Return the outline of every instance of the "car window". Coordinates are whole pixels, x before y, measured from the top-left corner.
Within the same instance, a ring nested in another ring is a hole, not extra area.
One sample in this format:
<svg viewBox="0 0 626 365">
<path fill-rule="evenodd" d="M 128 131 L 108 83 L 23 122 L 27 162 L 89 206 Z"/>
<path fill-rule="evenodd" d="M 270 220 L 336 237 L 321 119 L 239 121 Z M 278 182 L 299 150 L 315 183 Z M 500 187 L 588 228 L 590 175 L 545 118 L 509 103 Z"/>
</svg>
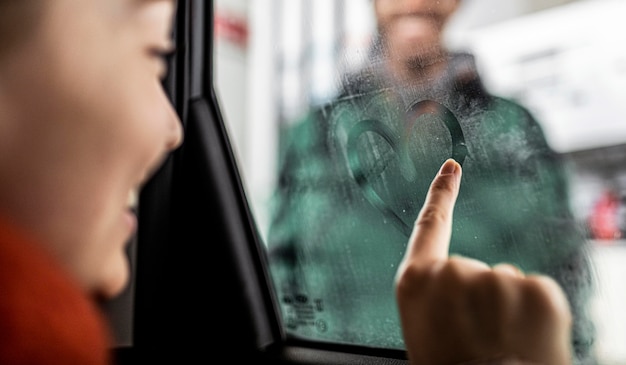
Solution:
<svg viewBox="0 0 626 365">
<path fill-rule="evenodd" d="M 294 338 L 401 350 L 403 346 L 393 294 L 393 278 L 430 181 L 443 161 L 451 156 L 463 164 L 463 181 L 455 212 L 451 253 L 478 258 L 490 264 L 509 261 L 527 271 L 552 275 L 565 289 L 574 315 L 572 340 L 578 363 L 614 364 L 626 362 L 625 292 L 621 282 L 626 254 L 626 132 L 624 95 L 626 90 L 626 25 L 622 20 L 626 5 L 622 0 L 537 1 L 459 0 L 397 2 L 390 0 L 240 0 L 214 2 L 214 72 L 216 93 L 233 143 L 251 207 L 269 257 L 268 263 L 286 332 Z"/>
</svg>

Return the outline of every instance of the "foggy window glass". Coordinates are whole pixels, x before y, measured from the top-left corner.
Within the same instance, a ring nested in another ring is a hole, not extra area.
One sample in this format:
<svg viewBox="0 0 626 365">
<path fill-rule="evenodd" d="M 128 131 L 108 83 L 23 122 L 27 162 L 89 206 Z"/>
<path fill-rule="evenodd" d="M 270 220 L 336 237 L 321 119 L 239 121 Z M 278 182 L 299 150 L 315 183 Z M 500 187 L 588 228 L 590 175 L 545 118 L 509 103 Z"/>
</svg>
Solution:
<svg viewBox="0 0 626 365">
<path fill-rule="evenodd" d="M 405 0 L 223 0 L 215 2 L 215 62 L 216 92 L 233 141 L 251 206 L 268 252 L 269 267 L 280 304 L 284 327 L 290 335 L 311 340 L 403 349 L 393 290 L 393 278 L 429 185 L 443 161 L 452 157 L 463 164 L 463 180 L 455 211 L 451 252 L 496 264 L 507 260 L 526 271 L 551 275 L 565 288 L 574 317 L 572 338 L 577 364 L 613 364 L 626 362 L 626 284 L 622 284 L 626 273 L 626 146 L 626 25 L 624 0 Z"/>
</svg>

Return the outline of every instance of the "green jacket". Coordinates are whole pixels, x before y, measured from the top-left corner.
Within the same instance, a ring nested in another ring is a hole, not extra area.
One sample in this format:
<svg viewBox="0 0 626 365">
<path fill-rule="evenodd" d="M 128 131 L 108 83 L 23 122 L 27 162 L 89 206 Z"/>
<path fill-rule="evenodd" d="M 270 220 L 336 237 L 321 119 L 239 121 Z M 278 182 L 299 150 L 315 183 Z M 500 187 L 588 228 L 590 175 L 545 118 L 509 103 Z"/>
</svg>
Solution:
<svg viewBox="0 0 626 365">
<path fill-rule="evenodd" d="M 527 110 L 514 102 L 488 94 L 482 86 L 477 74 L 457 71 L 473 60 L 468 55 L 451 57 L 449 70 L 437 83 L 426 88 L 392 86 L 375 68 L 350 77 L 342 94 L 330 103 L 311 110 L 301 121 L 283 132 L 280 168 L 274 203 L 274 214 L 267 241 L 272 275 L 281 303 L 285 322 L 291 333 L 297 336 L 381 347 L 402 348 L 403 344 L 393 290 L 393 277 L 404 254 L 409 234 L 432 179 L 445 159 L 453 157 L 463 164 L 463 177 L 454 215 L 451 253 L 476 258 L 491 264 L 508 261 L 526 271 L 549 274 L 561 283 L 569 297 L 575 319 L 574 344 L 580 358 L 588 358 L 593 337 L 593 327 L 588 318 L 587 305 L 591 291 L 591 278 L 584 234 L 570 212 L 565 165 L 560 157 L 547 144 L 539 124 Z"/>
</svg>

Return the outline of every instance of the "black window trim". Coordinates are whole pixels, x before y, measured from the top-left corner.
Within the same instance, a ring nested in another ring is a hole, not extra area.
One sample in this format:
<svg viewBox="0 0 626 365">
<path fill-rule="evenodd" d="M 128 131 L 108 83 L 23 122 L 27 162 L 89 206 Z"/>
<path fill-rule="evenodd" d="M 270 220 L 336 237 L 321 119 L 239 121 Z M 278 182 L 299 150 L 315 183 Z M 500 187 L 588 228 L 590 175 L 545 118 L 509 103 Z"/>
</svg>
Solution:
<svg viewBox="0 0 626 365">
<path fill-rule="evenodd" d="M 265 251 L 249 207 L 213 86 L 213 1 L 195 0 L 179 0 L 174 33 L 177 49 L 164 85 L 183 123 L 185 138 L 183 145 L 171 155 L 141 193 L 137 239 L 132 345 L 113 349 L 113 353 L 118 364 L 163 363 L 166 359 L 178 363 L 213 363 L 217 358 L 233 364 L 242 359 L 267 364 L 407 364 L 405 351 L 316 342 L 289 337 L 281 328 L 279 311 L 267 270 Z"/>
</svg>

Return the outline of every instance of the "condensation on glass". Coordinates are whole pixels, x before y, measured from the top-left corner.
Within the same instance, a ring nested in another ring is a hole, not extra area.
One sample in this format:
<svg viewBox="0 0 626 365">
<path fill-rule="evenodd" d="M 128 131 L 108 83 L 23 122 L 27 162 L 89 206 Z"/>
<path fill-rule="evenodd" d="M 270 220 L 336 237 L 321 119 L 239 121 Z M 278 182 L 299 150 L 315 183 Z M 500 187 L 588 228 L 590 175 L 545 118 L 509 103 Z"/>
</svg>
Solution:
<svg viewBox="0 0 626 365">
<path fill-rule="evenodd" d="M 389 38 L 398 32 L 434 31 L 434 24 L 407 23 L 380 33 L 384 18 L 375 17 L 374 3 L 394 3 L 389 0 L 224 0 L 215 2 L 215 65 L 216 89 L 235 148 L 254 215 L 268 252 L 270 269 L 281 306 L 284 326 L 289 334 L 307 339 L 388 348 L 403 348 L 392 289 L 394 273 L 403 254 L 410 229 L 435 171 L 450 156 L 463 163 L 463 182 L 455 213 L 451 251 L 492 263 L 511 261 L 527 271 L 549 274 L 565 287 L 574 315 L 573 344 L 579 364 L 626 364 L 626 283 L 626 240 L 626 105 L 622 99 L 626 92 L 626 4 L 621 0 L 538 1 L 462 0 L 443 30 L 441 43 L 446 52 L 438 55 L 426 36 L 412 40 Z M 437 7 L 456 0 L 432 1 L 431 14 Z"/>
</svg>

